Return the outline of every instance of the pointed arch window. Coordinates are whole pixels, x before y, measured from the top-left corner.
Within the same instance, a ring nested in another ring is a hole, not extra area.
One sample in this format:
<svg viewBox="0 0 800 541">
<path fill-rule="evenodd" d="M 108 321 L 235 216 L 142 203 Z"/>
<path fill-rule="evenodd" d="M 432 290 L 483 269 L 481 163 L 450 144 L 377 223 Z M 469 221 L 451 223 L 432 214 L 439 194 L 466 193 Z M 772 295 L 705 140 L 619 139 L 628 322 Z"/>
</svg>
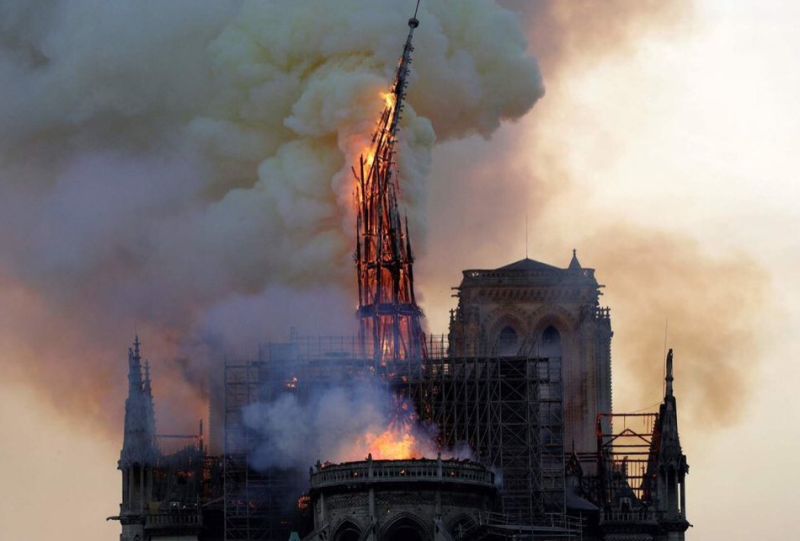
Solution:
<svg viewBox="0 0 800 541">
<path fill-rule="evenodd" d="M 384 538 L 388 541 L 429 541 L 429 537 L 417 521 L 405 518 L 392 525 Z"/>
<path fill-rule="evenodd" d="M 499 356 L 512 356 L 516 355 L 519 349 L 519 337 L 517 332 L 512 326 L 506 326 L 499 332 L 497 343 L 497 352 Z"/>
<path fill-rule="evenodd" d="M 561 357 L 562 355 L 561 337 L 559 331 L 554 326 L 550 325 L 543 330 L 541 337 L 540 355 L 543 357 L 551 358 L 556 357 Z"/>
<path fill-rule="evenodd" d="M 358 541 L 361 537 L 361 530 L 356 525 L 351 522 L 347 521 L 338 528 L 334 536 L 334 541 Z"/>
</svg>

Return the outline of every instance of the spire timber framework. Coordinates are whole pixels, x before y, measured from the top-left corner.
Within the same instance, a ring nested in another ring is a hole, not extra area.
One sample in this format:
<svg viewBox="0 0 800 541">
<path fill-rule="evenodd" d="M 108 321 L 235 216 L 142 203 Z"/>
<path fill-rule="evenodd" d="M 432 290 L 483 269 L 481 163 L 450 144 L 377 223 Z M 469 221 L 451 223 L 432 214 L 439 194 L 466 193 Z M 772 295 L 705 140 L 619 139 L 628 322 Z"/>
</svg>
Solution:
<svg viewBox="0 0 800 541">
<path fill-rule="evenodd" d="M 397 361 L 410 361 L 425 357 L 424 336 L 421 324 L 422 312 L 416 303 L 413 284 L 413 258 L 407 220 L 401 218 L 398 212 L 395 149 L 401 114 L 403 109 L 413 48 L 412 42 L 414 31 L 420 25 L 417 17 L 419 0 L 414 15 L 408 22 L 409 32 L 393 83 L 385 98 L 386 104 L 375 131 L 367 155 L 361 155 L 357 169 L 352 168 L 356 179 L 357 241 L 355 254 L 359 299 L 360 339 L 364 351 L 371 354 L 377 366 L 385 368 Z"/>
</svg>

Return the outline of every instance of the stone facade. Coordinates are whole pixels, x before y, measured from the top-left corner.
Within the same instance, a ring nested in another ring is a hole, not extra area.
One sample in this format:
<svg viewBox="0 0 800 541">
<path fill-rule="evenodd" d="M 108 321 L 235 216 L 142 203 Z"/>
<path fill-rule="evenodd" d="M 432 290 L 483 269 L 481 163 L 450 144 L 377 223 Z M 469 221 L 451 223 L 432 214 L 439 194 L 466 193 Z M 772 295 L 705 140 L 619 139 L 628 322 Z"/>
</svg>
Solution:
<svg viewBox="0 0 800 541">
<path fill-rule="evenodd" d="M 172 454 L 165 454 L 156 435 L 148 365 L 142 362 L 138 338 L 129 352 L 129 395 L 126 405 L 125 437 L 119 463 L 122 478 L 122 502 L 120 507 L 121 541 L 183 540 L 212 541 L 245 539 L 327 541 L 450 541 L 476 539 L 583 539 L 587 541 L 682 541 L 688 528 L 685 484 L 689 469 L 679 439 L 677 403 L 673 389 L 672 350 L 667 357 L 665 395 L 658 413 L 611 413 L 610 319 L 608 310 L 599 306 L 600 287 L 592 269 L 584 269 L 574 255 L 566 270 L 527 259 L 493 270 L 467 270 L 458 291 L 458 306 L 451 317 L 448 353 L 423 359 L 419 375 L 401 381 L 440 431 L 444 443 L 468 442 L 480 463 L 448 460 L 368 461 L 322 466 L 311 472 L 309 493 L 299 486 L 286 493 L 273 472 L 255 471 L 242 454 L 240 478 L 233 475 L 234 456 L 209 457 L 200 440 Z M 244 376 L 230 380 L 257 389 L 271 382 L 281 392 L 303 392 L 302 384 L 329 380 L 334 372 L 320 368 L 332 362 L 342 374 L 357 374 L 371 366 L 362 359 L 327 355 L 305 359 L 312 368 L 287 389 L 285 374 L 268 375 L 262 362 L 243 366 Z M 626 419 L 649 418 L 642 432 L 634 435 Z M 621 438 L 635 438 L 640 449 L 633 454 Z M 524 517 L 515 503 L 531 501 Z M 272 519 L 279 520 L 281 528 L 271 528 Z M 286 352 L 299 344 L 284 344 Z"/>
<path fill-rule="evenodd" d="M 304 541 L 451 541 L 459 539 L 471 539 L 488 517 L 496 494 L 494 475 L 481 465 L 466 461 L 443 460 L 374 461 L 370 457 L 367 461 L 323 466 L 318 465 L 311 475 L 311 495 L 315 530 Z"/>
<path fill-rule="evenodd" d="M 600 287 L 592 269 L 582 268 L 574 253 L 568 268 L 564 269 L 527 259 L 493 270 L 466 270 L 457 291 L 458 306 L 451 316 L 449 339 L 451 357 L 524 356 L 561 358 L 563 367 L 565 443 L 581 451 L 593 451 L 595 447 L 595 420 L 598 413 L 609 413 L 612 407 L 610 342 L 612 334 L 608 309 L 599 307 Z"/>
</svg>

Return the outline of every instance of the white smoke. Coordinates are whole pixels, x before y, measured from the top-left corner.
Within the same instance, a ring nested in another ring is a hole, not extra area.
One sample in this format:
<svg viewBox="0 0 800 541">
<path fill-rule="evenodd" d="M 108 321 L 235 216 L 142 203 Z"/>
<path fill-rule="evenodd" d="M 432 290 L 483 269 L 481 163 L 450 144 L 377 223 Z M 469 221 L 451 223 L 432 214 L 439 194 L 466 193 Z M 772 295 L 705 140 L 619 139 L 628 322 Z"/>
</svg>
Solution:
<svg viewBox="0 0 800 541">
<path fill-rule="evenodd" d="M 339 462 L 365 460 L 370 452 L 372 439 L 385 433 L 398 415 L 397 400 L 393 393 L 377 382 L 360 382 L 357 386 L 335 385 L 315 389 L 308 400 L 302 400 L 294 393 L 284 393 L 271 402 L 253 404 L 245 408 L 243 417 L 245 426 L 250 428 L 258 440 L 249 454 L 253 466 L 259 469 L 275 468 L 304 470 L 317 461 Z M 401 431 L 392 432 L 395 441 L 401 441 L 404 435 L 414 439 L 413 450 L 416 458 L 435 458 L 439 452 L 435 427 L 417 423 L 413 410 L 403 410 L 401 415 L 408 420 Z M 474 458 L 471 450 L 463 443 L 452 449 L 445 449 L 441 454 L 446 458 Z"/>
<path fill-rule="evenodd" d="M 135 326 L 164 334 L 157 341 L 198 356 L 213 343 L 234 344 L 240 336 L 285 334 L 286 291 L 343 289 L 345 293 L 326 296 L 335 305 L 349 298 L 353 275 L 352 181 L 348 169 L 373 128 L 405 38 L 413 0 L 250 0 L 117 0 L 0 0 L 0 226 L 0 274 L 52 305 L 51 317 L 66 318 L 91 342 L 120 348 Z M 425 236 L 426 185 L 434 142 L 479 133 L 488 137 L 503 120 L 520 117 L 543 94 L 539 72 L 514 15 L 485 0 L 425 0 L 421 9 L 408 106 L 402 125 L 399 162 L 403 210 L 409 213 L 412 236 L 420 247 Z M 42 352 L 42 361 L 68 373 L 70 365 L 57 350 Z M 291 305 L 293 313 L 325 309 L 301 294 Z M 20 320 L 15 335 L 48 322 Z M 221 313 L 241 323 L 217 325 Z M 246 307 L 247 320 L 237 316 L 236 306 Z M 101 362 L 88 353 L 77 362 Z M 331 307 L 339 313 L 353 309 L 351 305 Z"/>
</svg>

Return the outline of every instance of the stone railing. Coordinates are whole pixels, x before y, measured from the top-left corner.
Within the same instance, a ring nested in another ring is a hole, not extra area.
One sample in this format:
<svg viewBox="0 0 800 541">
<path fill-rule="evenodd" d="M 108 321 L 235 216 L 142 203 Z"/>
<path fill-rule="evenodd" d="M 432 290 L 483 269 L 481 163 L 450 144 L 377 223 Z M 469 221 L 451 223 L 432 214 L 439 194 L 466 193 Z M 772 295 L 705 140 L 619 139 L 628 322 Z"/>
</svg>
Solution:
<svg viewBox="0 0 800 541">
<path fill-rule="evenodd" d="M 452 460 L 373 460 L 330 465 L 319 465 L 311 474 L 311 488 L 321 488 L 345 484 L 366 484 L 421 481 L 478 485 L 494 487 L 494 474 L 478 463 Z"/>
<path fill-rule="evenodd" d="M 643 509 L 641 510 L 624 511 L 618 510 L 606 510 L 602 512 L 601 519 L 601 523 L 608 522 L 639 523 L 657 523 L 656 511 L 648 509 Z"/>
<path fill-rule="evenodd" d="M 177 510 L 173 512 L 165 512 L 150 514 L 146 515 L 145 524 L 145 529 L 162 529 L 185 528 L 198 528 L 202 526 L 202 514 L 196 511 Z"/>
</svg>

